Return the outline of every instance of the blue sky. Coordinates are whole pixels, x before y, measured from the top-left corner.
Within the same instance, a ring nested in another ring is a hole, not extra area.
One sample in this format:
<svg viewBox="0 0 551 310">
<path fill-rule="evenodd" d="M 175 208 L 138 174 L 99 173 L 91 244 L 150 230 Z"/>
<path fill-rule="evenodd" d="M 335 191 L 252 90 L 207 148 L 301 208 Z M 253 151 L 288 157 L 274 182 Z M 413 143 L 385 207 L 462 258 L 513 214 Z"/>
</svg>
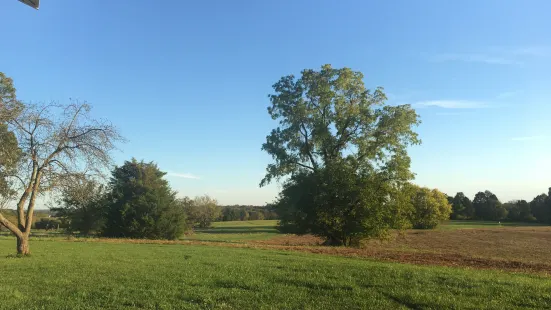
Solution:
<svg viewBox="0 0 551 310">
<path fill-rule="evenodd" d="M 410 150 L 417 184 L 440 189 L 450 195 L 462 190 L 471 197 L 479 190 L 491 189 L 503 201 L 515 198 L 531 199 L 551 186 L 551 104 L 551 18 L 551 2 L 546 0 L 516 1 L 242 1 L 95 1 L 43 0 L 38 12 L 14 0 L 4 0 L 0 5 L 0 19 L 4 25 L 0 53 L 0 70 L 14 78 L 20 99 L 33 102 L 54 100 L 64 102 L 74 98 L 91 102 L 94 116 L 110 119 L 129 140 L 115 156 L 117 164 L 132 157 L 156 162 L 165 170 L 172 185 L 182 195 L 193 196 L 208 193 L 224 204 L 260 204 L 271 201 L 279 191 L 276 184 L 260 189 L 258 185 L 270 160 L 259 148 L 275 124 L 266 112 L 271 85 L 282 76 L 329 63 L 336 67 L 346 66 L 364 72 L 367 87 L 385 86 L 391 104 L 409 103 L 416 107 L 424 123 L 417 129 L 424 143 Z"/>
</svg>

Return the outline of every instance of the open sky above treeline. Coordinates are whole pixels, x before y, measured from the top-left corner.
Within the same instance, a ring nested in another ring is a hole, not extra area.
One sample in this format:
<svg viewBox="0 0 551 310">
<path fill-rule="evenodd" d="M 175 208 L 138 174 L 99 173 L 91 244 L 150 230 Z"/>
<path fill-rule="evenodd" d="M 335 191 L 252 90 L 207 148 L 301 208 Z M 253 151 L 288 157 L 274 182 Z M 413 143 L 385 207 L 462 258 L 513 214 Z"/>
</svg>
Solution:
<svg viewBox="0 0 551 310">
<path fill-rule="evenodd" d="M 329 63 L 338 68 L 346 66 L 364 73 L 367 87 L 384 86 L 391 104 L 413 104 L 424 123 L 417 129 L 424 144 L 409 149 L 417 184 L 439 189 L 450 195 L 462 190 L 471 199 L 477 191 L 490 190 L 501 200 L 518 199 L 530 200 L 551 186 L 551 123 L 548 118 L 551 113 L 551 39 L 549 35 L 551 2 L 543 0 L 526 1 L 395 1 L 375 3 L 364 1 L 202 1 L 198 2 L 112 1 L 45 1 L 38 12 L 14 0 L 0 3 L 0 19 L 6 27 L 0 52 L 0 69 L 14 79 L 20 100 L 34 102 L 55 100 L 64 103 L 73 98 L 91 102 L 94 116 L 111 120 L 128 140 L 114 157 L 119 165 L 132 157 L 157 162 L 180 195 L 193 196 L 209 193 L 223 204 L 262 204 L 272 201 L 278 191 L 277 183 L 261 189 L 258 185 L 271 158 L 259 149 L 270 130 L 276 126 L 266 111 L 271 86 L 282 76 Z"/>
</svg>

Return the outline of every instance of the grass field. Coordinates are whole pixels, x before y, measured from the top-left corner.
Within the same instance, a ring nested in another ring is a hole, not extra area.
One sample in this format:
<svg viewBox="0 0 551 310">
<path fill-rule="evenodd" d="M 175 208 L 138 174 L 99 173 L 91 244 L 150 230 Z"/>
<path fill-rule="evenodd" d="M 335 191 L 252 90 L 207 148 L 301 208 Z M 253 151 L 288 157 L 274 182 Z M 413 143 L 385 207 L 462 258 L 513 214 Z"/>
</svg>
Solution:
<svg viewBox="0 0 551 310">
<path fill-rule="evenodd" d="M 216 222 L 212 228 L 200 230 L 175 242 L 90 239 L 69 240 L 54 234 L 49 237 L 36 237 L 31 241 L 32 257 L 21 259 L 5 257 L 14 252 L 15 242 L 13 237 L 0 237 L 0 309 L 287 309 L 515 309 L 538 309 L 551 308 L 551 269 L 551 227 L 523 226 L 518 227 L 497 226 L 492 223 L 452 222 L 434 231 L 409 231 L 389 242 L 370 241 L 363 249 L 321 247 L 318 238 L 306 236 L 280 235 L 274 227 L 276 221 Z"/>
<path fill-rule="evenodd" d="M 131 308 L 154 309 L 345 309 L 470 308 L 474 309 L 551 308 L 551 279 L 542 276 L 511 274 L 495 271 L 477 271 L 440 267 L 422 267 L 404 264 L 376 262 L 358 259 L 284 251 L 189 245 L 165 245 L 118 243 L 52 241 L 35 241 L 33 245 L 34 256 L 25 259 L 5 258 L 0 259 L 2 309 L 118 309 Z M 10 253 L 13 248 L 12 240 L 0 240 L 0 253 Z"/>
<path fill-rule="evenodd" d="M 183 240 L 196 240 L 205 241 L 228 242 L 239 242 L 253 240 L 267 240 L 279 235 L 279 233 L 275 227 L 277 224 L 277 220 L 257 220 L 255 221 L 241 221 L 219 222 L 213 223 L 212 228 L 200 229 L 196 229 L 194 233 L 180 238 Z"/>
</svg>

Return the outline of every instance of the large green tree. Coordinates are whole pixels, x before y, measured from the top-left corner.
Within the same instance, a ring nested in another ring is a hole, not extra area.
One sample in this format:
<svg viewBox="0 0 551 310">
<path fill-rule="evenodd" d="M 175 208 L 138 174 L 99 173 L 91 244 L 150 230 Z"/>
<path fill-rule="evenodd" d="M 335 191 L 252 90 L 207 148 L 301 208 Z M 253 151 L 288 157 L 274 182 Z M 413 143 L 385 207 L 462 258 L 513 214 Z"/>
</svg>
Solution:
<svg viewBox="0 0 551 310">
<path fill-rule="evenodd" d="M 357 173 L 351 166 L 341 162 L 326 166 L 315 173 L 301 172 L 294 174 L 284 184 L 278 200 L 273 206 L 280 217 L 279 228 L 282 232 L 302 234 L 310 233 L 326 238 L 325 245 L 358 245 L 363 237 L 385 237 L 392 228 L 409 227 L 410 205 L 405 201 L 399 200 L 404 196 L 399 188 L 379 177 L 363 173 Z"/>
<path fill-rule="evenodd" d="M 548 194 L 543 193 L 535 197 L 530 203 L 530 207 L 533 214 L 537 221 L 543 223 L 551 223 L 551 188 L 549 188 Z"/>
<path fill-rule="evenodd" d="M 495 221 L 505 219 L 507 215 L 507 211 L 495 194 L 487 190 L 483 192 L 478 192 L 473 200 L 473 205 L 475 212 L 476 218 L 484 220 L 491 220 Z"/>
<path fill-rule="evenodd" d="M 113 170 L 110 185 L 112 191 L 107 208 L 107 218 L 103 234 L 109 237 L 161 239 L 175 239 L 181 236 L 186 227 L 186 219 L 183 206 L 176 198 L 176 192 L 171 189 L 167 181 L 163 177 L 166 173 L 160 171 L 156 164 L 134 160 L 128 161 Z"/>
<path fill-rule="evenodd" d="M 531 212 L 530 204 L 524 200 L 515 200 L 504 203 L 503 206 L 507 211 L 507 215 L 506 219 L 512 221 L 534 221 L 535 219 Z"/>
<path fill-rule="evenodd" d="M 272 118 L 280 123 L 269 135 L 261 148 L 273 157 L 274 162 L 268 165 L 261 187 L 276 179 L 287 178 L 284 188 L 276 205 L 284 227 L 291 225 L 301 232 L 312 232 L 325 237 L 332 244 L 347 244 L 353 239 L 381 234 L 394 224 L 390 223 L 377 224 L 377 219 L 386 220 L 387 211 L 397 215 L 401 212 L 390 211 L 394 204 L 390 203 L 393 190 L 400 184 L 413 178 L 407 147 L 421 142 L 412 128 L 419 124 L 418 116 L 409 105 L 392 106 L 385 104 L 387 98 L 381 87 L 371 91 L 365 88 L 362 73 L 346 68 L 337 69 L 325 64 L 319 71 L 309 69 L 303 70 L 299 79 L 291 75 L 283 77 L 273 85 L 275 93 L 269 96 L 271 103 L 268 111 Z M 309 214 L 305 223 L 302 218 L 305 213 Z M 303 199 L 304 205 L 295 202 Z"/>
<path fill-rule="evenodd" d="M 452 210 L 451 219 L 470 219 L 474 217 L 475 211 L 471 201 L 468 197 L 465 196 L 463 192 L 459 192 L 452 198 L 451 202 L 452 206 Z"/>
<path fill-rule="evenodd" d="M 17 99 L 16 92 L 16 88 L 14 87 L 13 80 L 2 72 L 0 72 L 0 123 L 2 123 L 12 119 L 20 112 L 23 107 L 22 103 Z"/>
<path fill-rule="evenodd" d="M 0 209 L 4 208 L 13 199 L 17 193 L 11 184 L 13 180 L 9 178 L 15 174 L 17 165 L 21 156 L 21 151 L 19 147 L 15 133 L 8 127 L 8 122 L 14 119 L 20 111 L 22 106 L 16 97 L 16 90 L 13 84 L 13 80 L 5 75 L 4 73 L 0 72 L 0 161 Z"/>
</svg>

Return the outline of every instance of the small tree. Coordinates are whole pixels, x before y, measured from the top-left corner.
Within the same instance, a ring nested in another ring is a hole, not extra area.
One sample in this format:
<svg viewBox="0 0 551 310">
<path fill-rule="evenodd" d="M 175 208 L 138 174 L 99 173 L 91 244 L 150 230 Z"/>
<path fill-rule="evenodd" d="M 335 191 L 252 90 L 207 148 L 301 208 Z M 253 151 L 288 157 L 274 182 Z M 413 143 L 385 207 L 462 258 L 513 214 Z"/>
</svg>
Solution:
<svg viewBox="0 0 551 310">
<path fill-rule="evenodd" d="M 152 163 L 138 162 L 135 158 L 130 161 L 126 161 L 122 166 L 114 168 L 110 184 L 109 202 L 107 206 L 107 218 L 103 232 L 105 236 L 112 237 L 160 239 L 178 239 L 186 229 L 186 220 L 183 206 L 176 198 L 176 193 L 170 187 L 168 183 L 163 177 L 166 173 L 160 171 L 156 164 Z"/>
<path fill-rule="evenodd" d="M 448 202 L 446 195 L 436 189 L 430 189 L 413 185 L 412 184 L 411 203 L 413 208 L 411 218 L 413 228 L 420 229 L 433 229 L 441 222 L 450 219 L 450 215 L 452 211 L 452 207 Z"/>
<path fill-rule="evenodd" d="M 26 255 L 30 253 L 28 240 L 31 230 L 36 200 L 41 194 L 59 190 L 83 178 L 88 174 L 101 175 L 106 167 L 111 163 L 110 151 L 114 150 L 114 144 L 122 139 L 117 131 L 110 123 L 92 119 L 89 114 L 90 107 L 86 104 L 76 102 L 65 106 L 51 104 L 45 105 L 21 105 L 17 113 L 2 113 L 6 119 L 6 123 L 17 139 L 19 149 L 22 151 L 16 169 L 4 176 L 14 181 L 12 190 L 17 192 L 19 198 L 16 203 L 17 213 L 17 219 L 15 223 L 7 219 L 0 214 L 0 223 L 10 230 L 17 237 L 17 252 L 21 255 Z"/>
<path fill-rule="evenodd" d="M 50 209 L 67 224 L 67 230 L 70 232 L 78 231 L 80 234 L 87 235 L 101 232 L 105 223 L 105 216 L 106 208 L 108 203 L 107 190 L 105 186 L 93 180 L 81 180 L 69 186 L 62 191 L 61 196 L 57 201 L 58 206 Z"/>
<path fill-rule="evenodd" d="M 199 196 L 194 199 L 190 207 L 187 211 L 187 214 L 191 222 L 199 227 L 204 228 L 209 227 L 213 221 L 217 220 L 221 215 L 222 210 L 218 205 L 218 201 L 214 199 L 207 195 Z"/>
</svg>

